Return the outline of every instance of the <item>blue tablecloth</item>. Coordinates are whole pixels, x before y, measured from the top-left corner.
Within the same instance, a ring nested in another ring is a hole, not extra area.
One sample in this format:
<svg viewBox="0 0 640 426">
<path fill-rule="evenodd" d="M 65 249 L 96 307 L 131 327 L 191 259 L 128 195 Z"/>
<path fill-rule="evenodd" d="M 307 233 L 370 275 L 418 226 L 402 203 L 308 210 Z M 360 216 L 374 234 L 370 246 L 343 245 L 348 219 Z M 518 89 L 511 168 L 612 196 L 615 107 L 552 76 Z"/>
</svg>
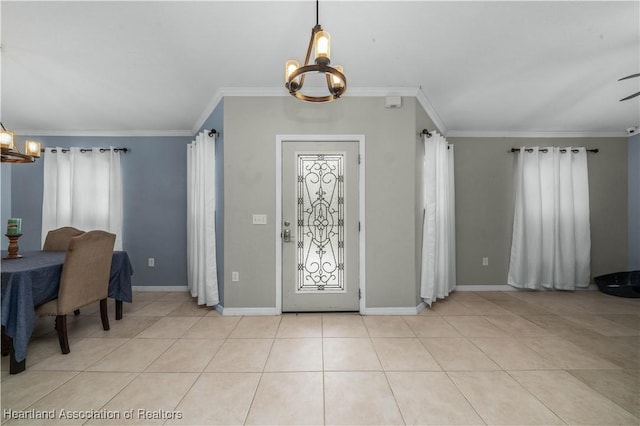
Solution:
<svg viewBox="0 0 640 426">
<path fill-rule="evenodd" d="M 13 345 L 16 361 L 20 362 L 26 358 L 27 352 L 27 346 L 35 325 L 35 307 L 57 297 L 65 252 L 45 251 L 27 251 L 19 253 L 24 256 L 19 259 L 2 260 L 1 265 L 1 323 L 6 329 L 6 334 L 13 339 Z M 126 251 L 118 251 L 113 253 L 109 286 L 109 297 L 131 303 L 132 299 L 131 278 L 133 269 Z M 3 251 L 1 256 L 5 256 L 7 252 Z"/>
</svg>

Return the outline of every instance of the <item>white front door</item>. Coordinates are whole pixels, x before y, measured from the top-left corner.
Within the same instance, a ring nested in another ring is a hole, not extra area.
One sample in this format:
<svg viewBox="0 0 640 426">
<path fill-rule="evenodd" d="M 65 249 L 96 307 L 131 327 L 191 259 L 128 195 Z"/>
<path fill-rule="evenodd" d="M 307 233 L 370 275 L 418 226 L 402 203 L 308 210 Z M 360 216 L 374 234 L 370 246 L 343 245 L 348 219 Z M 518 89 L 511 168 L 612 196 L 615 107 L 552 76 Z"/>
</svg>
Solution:
<svg viewBox="0 0 640 426">
<path fill-rule="evenodd" d="M 359 222 L 358 141 L 284 141 L 282 148 L 282 312 L 323 311 L 359 311 Z"/>
</svg>

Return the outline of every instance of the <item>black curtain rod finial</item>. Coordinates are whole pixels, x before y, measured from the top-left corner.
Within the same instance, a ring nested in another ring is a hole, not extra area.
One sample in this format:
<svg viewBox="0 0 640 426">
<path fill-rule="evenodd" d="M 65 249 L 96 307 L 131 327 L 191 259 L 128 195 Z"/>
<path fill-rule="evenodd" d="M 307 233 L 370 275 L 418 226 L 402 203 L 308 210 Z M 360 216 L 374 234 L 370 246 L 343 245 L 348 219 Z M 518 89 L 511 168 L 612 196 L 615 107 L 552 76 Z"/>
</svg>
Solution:
<svg viewBox="0 0 640 426">
<path fill-rule="evenodd" d="M 213 137 L 216 133 L 217 135 L 217 131 L 215 129 L 211 129 L 208 133 L 209 138 L 210 137 Z"/>
<path fill-rule="evenodd" d="M 427 129 L 423 129 L 422 132 L 418 133 L 420 134 L 418 135 L 425 136 L 428 138 L 432 137 L 432 135 Z"/>
</svg>

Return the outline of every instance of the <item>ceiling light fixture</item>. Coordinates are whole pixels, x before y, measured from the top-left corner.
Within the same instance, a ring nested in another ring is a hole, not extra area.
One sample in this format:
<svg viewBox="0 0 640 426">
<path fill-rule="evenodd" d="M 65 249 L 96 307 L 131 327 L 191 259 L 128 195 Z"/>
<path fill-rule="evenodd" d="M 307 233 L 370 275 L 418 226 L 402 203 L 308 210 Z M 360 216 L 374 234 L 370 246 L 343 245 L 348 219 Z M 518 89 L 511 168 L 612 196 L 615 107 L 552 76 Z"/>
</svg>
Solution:
<svg viewBox="0 0 640 426">
<path fill-rule="evenodd" d="M 346 90 L 347 84 L 342 65 L 330 66 L 330 35 L 322 29 L 318 22 L 318 0 L 316 0 L 316 24 L 312 30 L 311 36 L 306 54 L 304 65 L 301 68 L 297 60 L 291 59 L 285 63 L 285 86 L 291 95 L 299 99 L 310 102 L 327 102 L 339 98 Z M 323 96 L 312 96 L 301 93 L 304 84 L 306 73 L 315 72 L 325 74 L 326 82 L 329 95 Z M 315 64 L 309 65 L 312 49 L 314 52 L 314 60 Z"/>
<path fill-rule="evenodd" d="M 41 143 L 29 140 L 25 142 L 25 153 L 20 153 L 14 142 L 14 136 L 13 132 L 7 130 L 0 121 L 0 128 L 1 162 L 16 163 L 30 163 L 35 161 L 35 159 L 40 157 L 41 147 Z"/>
</svg>

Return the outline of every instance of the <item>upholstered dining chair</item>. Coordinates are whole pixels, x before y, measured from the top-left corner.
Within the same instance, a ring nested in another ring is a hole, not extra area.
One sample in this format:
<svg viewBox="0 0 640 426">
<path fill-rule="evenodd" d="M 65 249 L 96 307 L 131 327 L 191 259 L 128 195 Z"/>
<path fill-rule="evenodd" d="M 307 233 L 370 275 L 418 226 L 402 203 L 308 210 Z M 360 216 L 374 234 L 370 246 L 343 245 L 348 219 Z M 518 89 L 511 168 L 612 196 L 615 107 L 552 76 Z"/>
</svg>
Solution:
<svg viewBox="0 0 640 426">
<path fill-rule="evenodd" d="M 86 232 L 70 226 L 66 226 L 55 229 L 48 232 L 43 246 L 43 251 L 66 251 L 71 238 L 84 234 Z M 80 314 L 79 309 L 74 311 L 75 316 Z"/>
<path fill-rule="evenodd" d="M 52 230 L 47 233 L 43 247 L 43 251 L 66 251 L 70 240 L 73 237 L 81 235 L 85 233 L 84 231 L 75 228 L 73 227 L 67 226 Z"/>
<path fill-rule="evenodd" d="M 70 351 L 67 332 L 67 314 L 85 305 L 100 301 L 100 311 L 103 330 L 110 330 L 107 312 L 107 300 L 112 257 L 116 235 L 107 232 L 95 230 L 87 232 L 81 235 L 71 238 L 67 248 L 61 276 L 58 297 L 35 308 L 37 316 L 56 316 L 55 324 L 62 353 L 67 355 Z"/>
</svg>

